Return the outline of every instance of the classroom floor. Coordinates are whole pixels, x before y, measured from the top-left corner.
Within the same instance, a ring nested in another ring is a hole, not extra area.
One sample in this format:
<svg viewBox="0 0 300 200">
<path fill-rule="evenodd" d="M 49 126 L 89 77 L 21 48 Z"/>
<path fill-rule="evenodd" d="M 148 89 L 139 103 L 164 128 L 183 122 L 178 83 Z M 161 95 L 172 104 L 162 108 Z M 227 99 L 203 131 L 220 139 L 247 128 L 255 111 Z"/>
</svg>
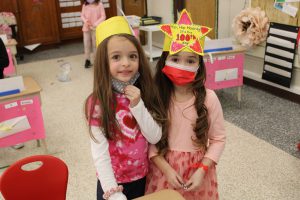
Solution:
<svg viewBox="0 0 300 200">
<path fill-rule="evenodd" d="M 238 107 L 235 88 L 217 91 L 224 113 L 227 136 L 227 144 L 220 161 L 217 166 L 218 174 L 218 183 L 220 199 L 224 200 L 257 199 L 269 200 L 279 199 L 298 200 L 300 195 L 300 154 L 296 149 L 296 144 L 300 138 L 299 128 L 300 110 L 300 105 L 281 98 L 276 97 L 263 91 L 247 86 L 243 86 L 243 100 L 240 108 Z M 35 52 L 24 56 L 24 60 L 18 62 L 18 75 L 31 76 L 42 86 L 41 98 L 42 102 L 42 109 L 46 132 L 46 137 L 49 153 L 60 158 L 65 161 L 69 169 L 69 177 L 67 195 L 68 200 L 79 200 L 84 199 L 91 200 L 95 199 L 96 181 L 95 171 L 90 153 L 88 130 L 84 119 L 83 110 L 84 100 L 91 91 L 93 78 L 93 68 L 85 69 L 83 65 L 84 63 L 82 42 L 60 46 L 54 49 Z M 24 149 L 16 150 L 9 148 L 0 148 L 0 166 L 7 164 L 29 155 L 40 154 L 44 153 L 41 148 L 37 148 L 35 141 L 26 142 Z M 59 65 L 62 59 L 72 65 L 70 82 L 59 82 L 56 76 L 59 71 Z M 0 169 L 0 174 L 6 169 Z M 71 51 L 74 56 L 69 56 Z"/>
</svg>

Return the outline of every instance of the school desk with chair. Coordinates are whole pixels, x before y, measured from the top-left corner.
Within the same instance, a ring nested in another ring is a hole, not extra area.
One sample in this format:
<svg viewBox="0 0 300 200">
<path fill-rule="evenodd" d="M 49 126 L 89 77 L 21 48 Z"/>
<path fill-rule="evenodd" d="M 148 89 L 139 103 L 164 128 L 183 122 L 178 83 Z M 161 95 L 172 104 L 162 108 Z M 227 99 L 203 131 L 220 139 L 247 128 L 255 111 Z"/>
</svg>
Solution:
<svg viewBox="0 0 300 200">
<path fill-rule="evenodd" d="M 41 88 L 38 84 L 33 78 L 29 77 L 23 77 L 24 85 L 24 90 L 21 90 L 21 92 L 9 95 L 0 96 L 0 148 L 12 146 L 21 143 L 31 140 L 37 140 L 39 147 L 40 145 L 40 140 L 42 143 L 46 154 L 48 152 L 47 147 L 45 139 L 45 132 L 43 118 L 41 110 L 41 101 L 40 94 Z M 8 81 L 9 80 L 1 79 L 4 81 Z"/>
<path fill-rule="evenodd" d="M 206 87 L 210 89 L 215 90 L 226 88 L 237 87 L 237 97 L 240 108 L 242 96 L 243 75 L 244 61 L 244 53 L 246 50 L 246 48 L 239 46 L 233 46 L 233 50 L 218 51 L 212 52 L 210 57 L 208 53 L 204 55 L 204 60 L 206 68 L 206 84 L 205 82 Z"/>
</svg>

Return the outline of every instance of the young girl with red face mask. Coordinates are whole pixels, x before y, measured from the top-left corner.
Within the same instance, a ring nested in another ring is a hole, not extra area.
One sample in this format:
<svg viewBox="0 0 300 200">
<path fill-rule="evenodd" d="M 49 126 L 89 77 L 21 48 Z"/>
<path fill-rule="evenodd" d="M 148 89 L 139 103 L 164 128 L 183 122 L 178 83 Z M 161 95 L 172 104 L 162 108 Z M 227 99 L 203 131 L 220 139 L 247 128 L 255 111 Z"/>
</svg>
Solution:
<svg viewBox="0 0 300 200">
<path fill-rule="evenodd" d="M 150 193 L 164 189 L 174 189 L 181 193 L 185 199 L 189 200 L 210 199 L 218 199 L 216 167 L 225 145 L 225 132 L 223 115 L 221 105 L 214 91 L 205 88 L 205 68 L 203 60 L 204 39 L 210 28 L 193 24 L 188 13 L 184 9 L 176 25 L 162 25 L 161 29 L 166 35 L 164 45 L 164 51 L 156 67 L 155 81 L 160 89 L 160 95 L 165 106 L 165 112 L 168 113 L 167 134 L 162 136 L 160 142 L 155 145 L 151 145 L 149 152 L 150 161 L 150 170 L 147 176 L 146 193 Z"/>
</svg>

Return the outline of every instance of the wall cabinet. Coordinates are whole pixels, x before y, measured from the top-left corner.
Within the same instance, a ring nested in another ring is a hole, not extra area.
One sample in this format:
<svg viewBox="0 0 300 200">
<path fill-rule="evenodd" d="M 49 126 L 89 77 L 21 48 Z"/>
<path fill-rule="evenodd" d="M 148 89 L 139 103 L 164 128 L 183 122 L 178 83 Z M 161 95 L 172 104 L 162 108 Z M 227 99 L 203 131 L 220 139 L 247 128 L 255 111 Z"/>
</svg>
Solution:
<svg viewBox="0 0 300 200">
<path fill-rule="evenodd" d="M 17 38 L 19 46 L 22 46 L 39 43 L 43 45 L 59 43 L 63 40 L 73 39 L 82 37 L 82 30 L 81 32 L 82 23 L 80 18 L 80 14 L 83 0 L 0 0 L 0 12 L 13 12 L 17 19 Z M 116 0 L 103 0 L 107 17 L 108 18 L 117 15 Z"/>
<path fill-rule="evenodd" d="M 18 27 L 20 27 L 20 34 L 22 34 L 21 40 L 20 42 L 25 45 L 33 44 L 38 43 L 45 44 L 56 43 L 60 40 L 57 23 L 57 10 L 56 6 L 55 1 L 51 0 L 32 1 L 24 0 L 18 0 L 18 13 L 20 20 L 18 23 Z"/>
<path fill-rule="evenodd" d="M 81 32 L 82 26 L 82 22 L 80 17 L 80 13 L 82 8 L 82 2 L 79 0 L 78 1 L 74 1 L 69 4 L 67 3 L 69 2 L 57 2 L 58 23 L 59 31 L 61 40 L 69 39 L 78 38 L 82 36 L 82 30 Z"/>
<path fill-rule="evenodd" d="M 217 0 L 211 0 L 209 1 L 205 0 L 188 0 L 190 1 L 185 1 L 185 5 L 186 9 L 191 13 L 193 23 L 202 25 L 207 26 L 212 28 L 212 32 L 208 33 L 208 37 L 212 38 L 212 39 L 216 38 L 217 32 L 218 32 L 217 27 L 216 17 L 217 15 Z M 202 5 L 200 6 L 194 6 L 196 5 Z"/>
<path fill-rule="evenodd" d="M 1 0 L 0 7 L 0 11 L 6 11 L 14 13 L 17 19 L 17 37 L 18 42 L 21 46 L 38 43 L 46 44 L 57 43 L 60 41 L 59 30 L 57 24 L 57 11 L 56 2 L 52 0 L 34 0 L 30 1 L 26 0 Z"/>
</svg>

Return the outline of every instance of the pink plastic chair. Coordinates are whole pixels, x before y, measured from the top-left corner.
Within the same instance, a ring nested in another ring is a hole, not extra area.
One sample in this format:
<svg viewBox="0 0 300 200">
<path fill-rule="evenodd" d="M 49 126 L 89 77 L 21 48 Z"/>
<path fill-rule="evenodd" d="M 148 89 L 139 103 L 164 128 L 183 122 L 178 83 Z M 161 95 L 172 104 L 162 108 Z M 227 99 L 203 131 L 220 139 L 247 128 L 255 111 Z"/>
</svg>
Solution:
<svg viewBox="0 0 300 200">
<path fill-rule="evenodd" d="M 68 168 L 66 164 L 61 160 L 53 156 L 47 155 L 37 155 L 35 156 L 31 156 L 20 160 L 16 162 L 4 171 L 0 179 L 0 190 L 5 200 L 66 200 L 66 195 L 68 179 Z M 33 162 L 34 163 L 42 163 L 42 165 L 35 169 L 31 170 L 24 169 L 25 167 L 34 166 Z"/>
<path fill-rule="evenodd" d="M 16 75 L 16 70 L 13 62 L 12 55 L 10 49 L 6 49 L 7 51 L 7 52 L 9 59 L 9 65 L 5 68 L 4 69 L 3 74 L 6 76 L 11 76 Z"/>
</svg>

